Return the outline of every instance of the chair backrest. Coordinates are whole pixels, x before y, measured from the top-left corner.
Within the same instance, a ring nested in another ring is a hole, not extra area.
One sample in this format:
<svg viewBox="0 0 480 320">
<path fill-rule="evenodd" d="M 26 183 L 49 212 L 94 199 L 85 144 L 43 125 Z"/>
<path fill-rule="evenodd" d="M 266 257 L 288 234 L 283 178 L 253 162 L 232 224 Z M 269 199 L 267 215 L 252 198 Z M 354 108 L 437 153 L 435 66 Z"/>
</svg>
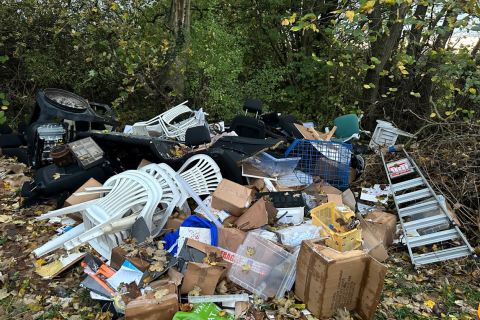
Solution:
<svg viewBox="0 0 480 320">
<path fill-rule="evenodd" d="M 163 120 L 164 124 L 170 124 L 172 120 L 181 115 L 185 113 L 191 113 L 192 111 L 190 108 L 184 105 L 179 105 L 167 111 L 160 115 L 161 119 Z"/>
<path fill-rule="evenodd" d="M 197 127 L 192 127 L 187 129 L 185 135 L 185 145 L 190 146 L 196 146 L 205 144 L 211 142 L 210 134 L 208 130 L 205 126 L 195 126 Z"/>
<path fill-rule="evenodd" d="M 266 131 L 264 122 L 255 118 L 250 117 L 241 115 L 234 116 L 234 118 L 230 126 L 230 131 L 235 131 L 238 136 L 250 138 L 263 139 L 265 138 L 265 133 Z"/>
<path fill-rule="evenodd" d="M 148 226 L 148 221 L 154 222 L 151 229 L 151 236 L 155 237 L 159 235 L 166 223 L 168 218 L 172 213 L 175 207 L 175 206 L 179 205 L 179 202 L 182 198 L 182 194 L 178 187 L 176 182 L 171 178 L 171 174 L 170 170 L 166 171 L 162 166 L 155 164 L 150 164 L 146 166 L 139 169 L 153 176 L 162 184 L 163 192 L 162 198 L 160 202 L 163 204 L 166 209 L 161 218 L 157 221 L 152 221 L 154 212 L 151 212 L 151 214 L 143 216 Z M 169 168 L 173 171 L 174 173 L 173 169 Z"/>
<path fill-rule="evenodd" d="M 198 195 L 206 195 L 215 190 L 220 182 L 223 178 L 220 172 L 220 169 L 213 159 L 206 155 L 198 154 L 187 160 L 177 173 L 187 182 Z"/>
<path fill-rule="evenodd" d="M 334 120 L 334 124 L 337 128 L 335 132 L 335 137 L 338 139 L 351 137 L 354 134 L 358 134 L 359 132 L 359 126 L 358 119 L 357 115 L 353 114 L 348 114 L 335 118 Z"/>
</svg>

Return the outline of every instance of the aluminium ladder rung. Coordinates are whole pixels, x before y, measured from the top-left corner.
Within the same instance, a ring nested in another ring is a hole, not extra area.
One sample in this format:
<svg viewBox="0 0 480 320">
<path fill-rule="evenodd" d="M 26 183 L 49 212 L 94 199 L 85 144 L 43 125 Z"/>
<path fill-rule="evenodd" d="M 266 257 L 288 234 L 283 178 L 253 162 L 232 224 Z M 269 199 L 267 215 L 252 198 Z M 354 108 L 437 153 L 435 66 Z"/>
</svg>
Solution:
<svg viewBox="0 0 480 320">
<path fill-rule="evenodd" d="M 398 210 L 398 214 L 400 218 L 402 218 L 408 216 L 412 216 L 412 215 L 437 209 L 440 208 L 438 203 L 435 199 L 430 201 L 424 202 L 412 205 Z"/>
<path fill-rule="evenodd" d="M 437 262 L 458 258 L 471 255 L 472 253 L 470 249 L 467 245 L 460 246 L 451 248 L 432 252 L 419 255 L 413 255 L 413 261 L 416 266 Z"/>
<path fill-rule="evenodd" d="M 421 219 L 411 221 L 407 222 L 404 222 L 403 226 L 407 232 L 410 230 L 416 230 L 422 228 L 426 228 L 435 226 L 440 225 L 446 223 L 450 223 L 450 221 L 445 215 L 441 214 L 440 214 L 438 215 L 437 215 Z"/>
<path fill-rule="evenodd" d="M 391 189 L 392 192 L 396 192 L 412 188 L 419 186 L 424 185 L 423 179 L 420 177 L 417 178 L 398 183 L 392 184 Z"/>
<path fill-rule="evenodd" d="M 412 248 L 427 245 L 434 244 L 443 241 L 451 240 L 460 237 L 460 236 L 456 229 L 450 229 L 416 237 L 409 237 L 408 240 L 409 246 Z"/>
<path fill-rule="evenodd" d="M 417 191 L 407 193 L 402 195 L 396 196 L 396 200 L 397 204 L 400 204 L 415 200 L 421 199 L 432 195 L 429 189 L 425 188 Z"/>
</svg>

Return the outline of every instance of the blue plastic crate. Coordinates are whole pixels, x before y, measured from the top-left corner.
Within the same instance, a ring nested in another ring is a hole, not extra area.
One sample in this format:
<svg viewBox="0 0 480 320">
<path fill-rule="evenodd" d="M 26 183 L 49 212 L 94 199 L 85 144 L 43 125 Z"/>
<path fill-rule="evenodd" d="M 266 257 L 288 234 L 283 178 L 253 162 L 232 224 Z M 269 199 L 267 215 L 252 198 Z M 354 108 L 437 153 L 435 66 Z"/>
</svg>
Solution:
<svg viewBox="0 0 480 320">
<path fill-rule="evenodd" d="M 293 169 L 299 181 L 303 184 L 308 185 L 312 184 L 323 185 L 331 185 L 337 187 L 349 187 L 349 182 L 352 151 L 352 146 L 351 144 L 328 141 L 306 140 L 296 139 L 287 150 L 285 154 L 286 158 L 301 158 Z"/>
<path fill-rule="evenodd" d="M 266 152 L 261 153 L 252 157 L 245 161 L 247 163 L 255 167 L 271 177 L 276 177 L 286 175 L 292 173 L 293 169 L 297 166 L 298 161 L 302 158 L 298 157 L 282 158 L 276 158 L 270 154 Z"/>
</svg>

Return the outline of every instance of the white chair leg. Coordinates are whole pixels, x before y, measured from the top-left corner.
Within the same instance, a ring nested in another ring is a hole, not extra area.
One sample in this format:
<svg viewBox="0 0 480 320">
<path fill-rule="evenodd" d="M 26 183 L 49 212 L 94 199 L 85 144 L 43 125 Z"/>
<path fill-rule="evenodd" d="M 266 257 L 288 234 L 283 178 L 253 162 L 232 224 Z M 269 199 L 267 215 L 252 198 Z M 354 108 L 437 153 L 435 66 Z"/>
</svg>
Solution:
<svg viewBox="0 0 480 320">
<path fill-rule="evenodd" d="M 38 221 L 43 220 L 45 219 L 59 216 L 80 211 L 85 209 L 89 207 L 99 200 L 100 199 L 95 199 L 82 203 L 78 204 L 52 211 L 46 213 L 41 215 L 34 220 Z"/>
<path fill-rule="evenodd" d="M 71 239 L 80 235 L 85 231 L 84 224 L 82 223 L 63 234 L 51 240 L 42 246 L 38 248 L 33 251 L 34 255 L 38 258 L 46 254 L 63 246 L 65 242 L 69 241 Z"/>
</svg>

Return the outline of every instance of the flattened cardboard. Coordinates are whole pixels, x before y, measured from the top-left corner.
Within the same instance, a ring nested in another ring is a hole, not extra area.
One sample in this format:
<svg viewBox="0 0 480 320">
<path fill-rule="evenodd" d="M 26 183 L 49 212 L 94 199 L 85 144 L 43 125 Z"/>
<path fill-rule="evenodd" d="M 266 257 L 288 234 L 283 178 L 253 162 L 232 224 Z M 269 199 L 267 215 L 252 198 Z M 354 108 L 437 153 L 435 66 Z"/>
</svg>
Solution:
<svg viewBox="0 0 480 320">
<path fill-rule="evenodd" d="M 232 215 L 239 216 L 243 214 L 251 204 L 254 197 L 254 190 L 248 188 L 239 184 L 233 182 L 226 179 L 223 179 L 220 183 L 215 191 L 214 191 L 212 199 L 212 207 L 219 210 L 225 210 Z"/>
<path fill-rule="evenodd" d="M 142 159 L 142 160 L 139 165 L 138 164 L 137 170 L 147 165 L 151 164 L 153 163 L 144 159 Z"/>
<path fill-rule="evenodd" d="M 138 269 L 143 272 L 149 268 L 150 264 L 150 263 L 143 259 L 139 257 L 128 257 L 127 259 L 126 254 L 127 256 L 128 252 L 119 247 L 116 247 L 112 249 L 112 251 L 110 265 L 110 266 L 116 270 L 119 270 L 123 264 L 125 260 L 127 260 L 131 263 Z"/>
<path fill-rule="evenodd" d="M 85 202 L 97 199 L 101 196 L 97 193 L 95 194 L 86 195 L 80 196 L 71 196 L 66 199 L 64 203 L 64 207 L 66 207 Z M 78 189 L 74 192 L 76 193 L 85 192 L 85 188 L 90 187 L 98 187 L 104 185 L 99 182 L 93 178 L 90 178 L 89 180 Z M 73 213 L 66 215 L 69 217 L 73 219 L 78 222 L 82 222 L 83 220 L 82 216 L 78 213 Z"/>
<path fill-rule="evenodd" d="M 262 198 L 253 205 L 242 215 L 236 220 L 236 224 L 238 229 L 246 231 L 249 230 L 256 229 L 268 224 L 268 219 L 276 217 L 278 211 L 271 202 L 267 202 Z"/>
<path fill-rule="evenodd" d="M 362 245 L 363 248 L 367 250 L 369 254 L 379 262 L 383 262 L 388 258 L 388 254 L 383 245 L 381 240 L 377 237 L 375 235 L 370 229 L 367 224 L 363 219 L 360 213 L 356 213 L 356 217 L 360 222 L 360 227 L 362 230 L 362 238 L 364 242 Z"/>
<path fill-rule="evenodd" d="M 370 229 L 382 242 L 384 247 L 388 248 L 393 242 L 396 230 L 396 226 L 397 222 L 396 216 L 379 210 L 375 210 L 364 217 L 364 219 Z"/>
<path fill-rule="evenodd" d="M 341 253 L 330 248 L 315 244 L 310 241 L 302 241 L 296 267 L 295 295 L 305 303 L 308 310 L 317 318 L 331 317 L 338 308 L 345 308 L 349 311 L 356 310 L 363 319 L 373 319 L 379 303 L 387 268 L 363 251 L 357 250 Z"/>
</svg>

